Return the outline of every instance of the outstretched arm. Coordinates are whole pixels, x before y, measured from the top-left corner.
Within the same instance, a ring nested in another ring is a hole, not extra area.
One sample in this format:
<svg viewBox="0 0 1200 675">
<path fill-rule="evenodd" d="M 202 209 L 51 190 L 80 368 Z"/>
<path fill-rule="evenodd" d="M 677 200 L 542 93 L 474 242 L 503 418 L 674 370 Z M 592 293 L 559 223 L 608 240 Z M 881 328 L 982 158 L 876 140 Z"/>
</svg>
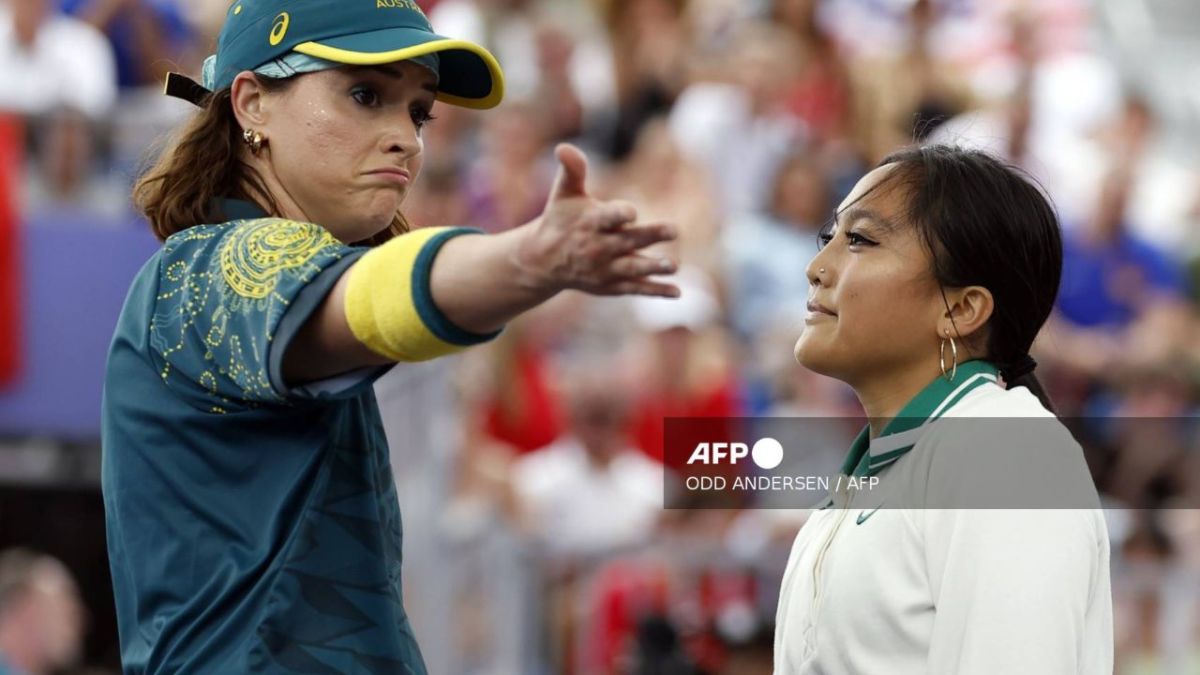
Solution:
<svg viewBox="0 0 1200 675">
<path fill-rule="evenodd" d="M 678 288 L 646 278 L 674 271 L 674 262 L 639 253 L 648 246 L 675 238 L 674 229 L 667 225 L 635 225 L 636 211 L 629 203 L 597 201 L 586 193 L 587 161 L 578 149 L 566 144 L 555 150 L 561 167 L 545 211 L 536 220 L 503 234 L 456 236 L 439 245 L 427 276 L 428 293 L 440 317 L 474 341 L 480 341 L 519 314 L 534 307 L 568 288 L 600 295 L 678 295 Z M 284 377 L 290 383 L 313 381 L 368 366 L 434 357 L 453 349 L 430 345 L 424 326 L 407 326 L 395 318 L 404 310 L 415 319 L 418 313 L 391 305 L 409 301 L 407 283 L 413 276 L 413 253 L 417 238 L 429 239 L 429 232 L 416 231 L 372 251 L 344 272 L 331 293 L 300 330 L 284 355 Z"/>
</svg>

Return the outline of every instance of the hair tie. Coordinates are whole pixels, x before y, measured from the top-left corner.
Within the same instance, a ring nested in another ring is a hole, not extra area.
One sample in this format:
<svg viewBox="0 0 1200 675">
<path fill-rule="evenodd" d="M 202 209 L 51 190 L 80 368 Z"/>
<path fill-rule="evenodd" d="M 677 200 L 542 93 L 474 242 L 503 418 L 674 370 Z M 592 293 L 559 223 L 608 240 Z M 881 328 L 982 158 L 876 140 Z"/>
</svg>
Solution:
<svg viewBox="0 0 1200 675">
<path fill-rule="evenodd" d="M 1027 354 L 1009 365 L 1001 368 L 1001 374 L 1006 382 L 1013 382 L 1033 372 L 1037 366 L 1037 361 Z"/>
</svg>

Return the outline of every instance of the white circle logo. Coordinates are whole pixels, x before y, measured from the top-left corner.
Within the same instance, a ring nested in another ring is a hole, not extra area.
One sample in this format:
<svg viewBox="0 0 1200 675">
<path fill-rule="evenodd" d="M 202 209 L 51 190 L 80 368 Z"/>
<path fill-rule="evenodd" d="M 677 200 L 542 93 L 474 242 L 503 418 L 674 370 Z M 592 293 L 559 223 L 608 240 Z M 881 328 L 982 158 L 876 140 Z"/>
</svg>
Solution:
<svg viewBox="0 0 1200 675">
<path fill-rule="evenodd" d="M 752 458 L 756 465 L 765 470 L 775 469 L 782 461 L 783 455 L 783 448 L 779 441 L 769 437 L 765 437 L 757 441 L 754 445 L 751 452 Z"/>
</svg>

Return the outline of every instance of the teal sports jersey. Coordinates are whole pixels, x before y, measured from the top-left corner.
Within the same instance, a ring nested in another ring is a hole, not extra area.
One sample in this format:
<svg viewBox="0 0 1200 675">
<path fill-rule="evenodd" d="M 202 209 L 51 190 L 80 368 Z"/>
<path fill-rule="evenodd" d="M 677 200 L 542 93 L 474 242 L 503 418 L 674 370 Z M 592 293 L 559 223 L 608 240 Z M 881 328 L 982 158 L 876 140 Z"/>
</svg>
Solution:
<svg viewBox="0 0 1200 675">
<path fill-rule="evenodd" d="M 369 369 L 305 387 L 288 389 L 282 379 L 282 358 L 288 344 L 345 270 L 369 249 L 346 246 L 318 225 L 264 217 L 247 204 L 230 202 L 225 213 L 241 212 L 247 219 L 194 227 L 172 236 L 135 277 L 109 353 L 103 403 L 103 489 L 124 671 L 128 673 L 376 673 L 424 675 L 425 667 L 401 600 L 401 520 L 383 427 L 371 384 L 386 368 Z M 445 240 L 472 230 L 452 229 L 429 240 L 421 250 L 426 267 L 414 271 L 414 302 L 432 309 L 427 283 L 416 282 Z M 454 331 L 446 340 L 462 346 L 494 338 Z"/>
</svg>

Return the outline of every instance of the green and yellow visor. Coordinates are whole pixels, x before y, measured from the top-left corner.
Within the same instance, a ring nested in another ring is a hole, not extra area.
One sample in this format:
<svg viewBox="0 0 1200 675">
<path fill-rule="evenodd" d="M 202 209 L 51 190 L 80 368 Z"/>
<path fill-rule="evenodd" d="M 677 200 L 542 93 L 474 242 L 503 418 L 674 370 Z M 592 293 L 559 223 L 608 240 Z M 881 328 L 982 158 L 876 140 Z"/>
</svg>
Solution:
<svg viewBox="0 0 1200 675">
<path fill-rule="evenodd" d="M 219 38 L 216 54 L 207 61 L 202 84 L 175 72 L 168 75 L 164 93 L 199 104 L 210 92 L 229 87 L 240 71 L 260 71 L 271 64 L 297 63 L 296 54 L 311 58 L 298 60 L 308 66 L 291 72 L 307 72 L 320 68 L 313 64 L 348 65 L 376 65 L 412 59 L 435 70 L 439 77 L 437 99 L 448 104 L 477 109 L 489 109 L 499 104 L 504 95 L 504 76 L 497 60 L 484 48 L 471 42 L 449 38 L 434 33 L 426 17 L 414 0 L 238 0 L 231 5 Z"/>
</svg>

